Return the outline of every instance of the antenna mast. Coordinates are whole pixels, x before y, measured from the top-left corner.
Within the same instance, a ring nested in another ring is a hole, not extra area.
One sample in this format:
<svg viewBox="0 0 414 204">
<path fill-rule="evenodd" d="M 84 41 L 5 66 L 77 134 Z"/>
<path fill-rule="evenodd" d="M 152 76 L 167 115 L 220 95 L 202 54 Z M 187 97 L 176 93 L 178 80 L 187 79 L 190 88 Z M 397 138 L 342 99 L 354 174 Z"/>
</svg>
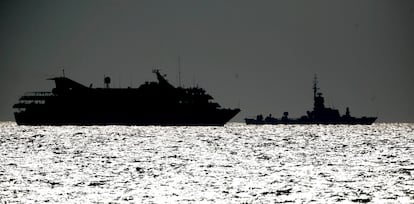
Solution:
<svg viewBox="0 0 414 204">
<path fill-rule="evenodd" d="M 315 73 L 313 85 L 314 98 L 316 98 L 317 92 L 319 88 L 317 87 L 318 83 L 317 79 L 317 75 Z"/>
<path fill-rule="evenodd" d="M 178 59 L 178 75 L 179 87 L 181 87 L 181 58 L 179 54 Z"/>
</svg>

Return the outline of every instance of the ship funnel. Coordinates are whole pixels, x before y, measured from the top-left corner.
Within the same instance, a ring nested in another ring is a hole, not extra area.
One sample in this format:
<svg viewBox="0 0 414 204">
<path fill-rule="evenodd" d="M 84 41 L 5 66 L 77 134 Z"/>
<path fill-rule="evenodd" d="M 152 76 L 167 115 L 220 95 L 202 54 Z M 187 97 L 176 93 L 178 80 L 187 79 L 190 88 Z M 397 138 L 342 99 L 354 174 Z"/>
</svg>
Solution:
<svg viewBox="0 0 414 204">
<path fill-rule="evenodd" d="M 105 77 L 104 79 L 105 87 L 108 88 L 109 88 L 109 85 L 111 81 L 110 77 Z"/>
</svg>

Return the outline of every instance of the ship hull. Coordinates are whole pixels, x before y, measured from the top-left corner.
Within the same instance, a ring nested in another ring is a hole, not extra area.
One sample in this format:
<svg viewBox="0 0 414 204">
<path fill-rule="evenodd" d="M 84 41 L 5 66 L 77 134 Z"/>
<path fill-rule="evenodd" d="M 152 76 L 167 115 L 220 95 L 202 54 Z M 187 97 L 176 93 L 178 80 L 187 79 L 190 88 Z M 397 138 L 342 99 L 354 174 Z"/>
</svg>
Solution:
<svg viewBox="0 0 414 204">
<path fill-rule="evenodd" d="M 16 112 L 15 115 L 16 123 L 19 125 L 30 125 L 34 126 L 45 125 L 57 126 L 66 125 L 131 125 L 144 126 L 148 125 L 171 126 L 222 126 L 237 114 L 241 110 L 237 109 L 221 109 L 217 110 L 213 110 L 208 112 L 199 112 L 195 111 L 191 112 L 144 112 L 140 113 L 122 112 L 114 112 L 110 113 L 106 112 L 93 113 L 83 112 L 58 112 L 54 111 L 28 112 Z"/>
<path fill-rule="evenodd" d="M 377 118 L 375 117 L 364 117 L 362 118 L 357 118 L 340 120 L 332 121 L 318 121 L 295 119 L 286 120 L 284 121 L 280 120 L 266 121 L 262 120 L 260 121 L 253 119 L 245 119 L 246 124 L 251 125 L 280 125 L 278 124 L 293 125 L 297 124 L 304 125 L 320 124 L 327 125 L 370 125 L 374 123 Z"/>
</svg>

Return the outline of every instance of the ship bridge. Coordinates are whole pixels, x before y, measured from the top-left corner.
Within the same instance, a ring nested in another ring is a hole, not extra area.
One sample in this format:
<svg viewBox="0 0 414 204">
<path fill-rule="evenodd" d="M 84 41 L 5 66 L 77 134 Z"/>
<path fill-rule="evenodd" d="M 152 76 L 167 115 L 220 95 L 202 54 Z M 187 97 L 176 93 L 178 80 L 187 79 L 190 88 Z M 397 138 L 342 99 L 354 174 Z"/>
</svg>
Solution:
<svg viewBox="0 0 414 204">
<path fill-rule="evenodd" d="M 50 78 L 47 80 L 54 80 L 56 88 L 55 88 L 52 90 L 53 94 L 57 94 L 68 91 L 75 90 L 82 90 L 87 89 L 89 88 L 85 86 L 68 78 L 64 77 L 56 77 L 54 78 Z"/>
</svg>

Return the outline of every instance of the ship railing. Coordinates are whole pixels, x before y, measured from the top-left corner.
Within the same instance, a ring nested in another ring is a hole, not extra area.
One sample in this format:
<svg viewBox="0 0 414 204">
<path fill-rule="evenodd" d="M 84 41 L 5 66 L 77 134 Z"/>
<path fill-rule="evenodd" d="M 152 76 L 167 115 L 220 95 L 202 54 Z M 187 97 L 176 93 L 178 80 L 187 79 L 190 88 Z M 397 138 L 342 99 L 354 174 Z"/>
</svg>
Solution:
<svg viewBox="0 0 414 204">
<path fill-rule="evenodd" d="M 52 96 L 53 96 L 53 93 L 49 92 L 27 92 L 22 96 L 20 97 L 20 101 L 31 101 L 29 102 L 38 101 L 43 101 Z"/>
<path fill-rule="evenodd" d="M 26 91 L 25 96 L 53 96 L 53 93 L 51 92 L 47 92 L 43 91 L 45 92 L 27 92 Z"/>
<path fill-rule="evenodd" d="M 31 101 L 21 101 L 13 106 L 16 108 L 20 108 L 25 107 L 29 105 L 40 105 L 45 104 L 45 101 L 39 100 L 35 100 Z"/>
</svg>

